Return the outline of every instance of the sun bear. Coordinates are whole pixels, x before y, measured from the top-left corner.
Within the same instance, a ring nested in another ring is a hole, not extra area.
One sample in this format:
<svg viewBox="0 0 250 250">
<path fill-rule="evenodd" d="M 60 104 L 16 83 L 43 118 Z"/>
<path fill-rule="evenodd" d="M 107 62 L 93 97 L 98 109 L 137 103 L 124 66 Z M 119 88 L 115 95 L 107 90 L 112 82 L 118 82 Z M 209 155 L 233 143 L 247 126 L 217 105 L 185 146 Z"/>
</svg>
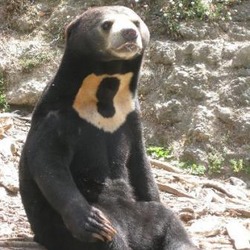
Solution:
<svg viewBox="0 0 250 250">
<path fill-rule="evenodd" d="M 148 28 L 138 15 L 128 8 L 120 6 L 90 8 L 68 25 L 66 32 L 66 48 L 59 68 L 54 78 L 45 90 L 34 111 L 30 128 L 20 161 L 20 191 L 25 210 L 35 236 L 33 239 L 50 250 L 196 250 L 177 217 L 160 203 L 158 190 L 150 169 L 143 142 L 137 91 L 139 73 L 144 52 L 150 37 Z"/>
</svg>

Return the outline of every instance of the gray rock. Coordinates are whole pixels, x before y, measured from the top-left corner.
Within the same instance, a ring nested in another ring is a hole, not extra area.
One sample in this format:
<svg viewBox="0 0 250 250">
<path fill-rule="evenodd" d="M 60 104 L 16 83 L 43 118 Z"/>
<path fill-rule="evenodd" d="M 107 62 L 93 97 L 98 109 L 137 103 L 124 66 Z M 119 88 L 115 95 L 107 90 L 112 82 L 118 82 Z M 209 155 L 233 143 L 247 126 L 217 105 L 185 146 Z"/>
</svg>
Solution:
<svg viewBox="0 0 250 250">
<path fill-rule="evenodd" d="M 170 65 L 174 63 L 176 58 L 175 53 L 174 47 L 169 44 L 165 42 L 155 41 L 157 42 L 152 43 L 151 48 L 150 58 L 154 63 L 159 64 Z"/>
<path fill-rule="evenodd" d="M 192 145 L 194 146 L 190 146 L 186 148 L 185 148 L 180 157 L 181 161 L 195 163 L 199 163 L 203 164 L 208 162 L 207 156 L 206 152 L 205 152 L 197 147 L 197 144 L 196 146 Z"/>
<path fill-rule="evenodd" d="M 245 22 L 250 20 L 250 14 L 249 16 L 250 10 L 250 6 L 248 1 L 242 1 L 242 3 L 240 4 L 236 4 L 238 5 L 233 6 L 233 11 L 234 15 L 233 16 L 233 20 L 235 20 L 239 22 Z"/>
<path fill-rule="evenodd" d="M 200 24 L 196 22 L 191 22 L 193 23 L 180 23 L 179 32 L 184 39 L 192 40 L 196 40 L 205 38 L 207 34 L 207 29 L 206 25 L 201 26 Z"/>
<path fill-rule="evenodd" d="M 232 109 L 228 107 L 223 107 L 219 106 L 215 109 L 215 113 L 217 117 L 218 118 L 222 121 L 226 123 L 232 123 L 234 120 L 234 113 Z"/>
<path fill-rule="evenodd" d="M 13 156 L 16 151 L 16 145 L 13 139 L 8 137 L 1 139 L 0 142 L 0 156 L 1 154 L 4 158 L 13 157 Z"/>
<path fill-rule="evenodd" d="M 6 93 L 7 100 L 9 104 L 16 105 L 25 105 L 34 106 L 38 100 L 42 93 L 44 88 L 45 88 L 47 82 L 47 78 L 45 77 L 44 82 L 43 79 L 31 79 L 26 82 L 22 82 L 18 85 L 15 86 L 10 90 Z"/>
<path fill-rule="evenodd" d="M 230 177 L 229 180 L 232 185 L 241 187 L 246 188 L 247 186 L 246 182 L 245 182 L 242 180 L 238 178 L 234 177 Z"/>
<path fill-rule="evenodd" d="M 244 24 L 244 23 L 239 25 L 234 23 L 232 23 L 230 28 L 228 32 L 228 33 L 230 37 L 231 38 L 238 41 L 242 41 L 244 42 L 245 40 L 249 40 L 250 38 L 250 31 L 247 26 L 246 28 Z"/>
<path fill-rule="evenodd" d="M 250 143 L 250 109 L 248 109 L 247 112 L 242 114 L 241 117 L 239 117 L 236 123 L 236 133 L 238 138 L 242 140 L 242 142 L 249 143 Z"/>
<path fill-rule="evenodd" d="M 239 47 L 239 45 L 238 44 L 234 44 L 228 43 L 230 44 L 225 44 L 224 48 L 223 46 L 222 55 L 222 59 L 227 60 L 233 59 L 231 58 L 234 57 L 235 54 Z"/>
<path fill-rule="evenodd" d="M 17 31 L 21 32 L 26 33 L 30 32 L 35 29 L 36 25 L 36 24 L 33 19 L 32 19 L 29 17 L 25 15 L 24 14 L 21 18 L 19 17 L 14 19 L 12 25 Z"/>
<path fill-rule="evenodd" d="M 196 100 L 201 100 L 205 98 L 206 97 L 206 93 L 202 88 L 201 86 L 193 86 L 190 90 L 190 97 Z"/>
<path fill-rule="evenodd" d="M 237 77 L 232 80 L 227 84 L 225 86 L 221 91 L 220 94 L 220 98 L 221 100 L 224 104 L 224 106 L 229 106 L 233 108 L 246 107 L 250 106 L 250 77 Z"/>
<path fill-rule="evenodd" d="M 197 30 L 193 27 L 192 26 L 190 27 L 186 26 L 188 25 L 182 24 L 181 24 L 179 29 L 179 33 L 182 34 L 180 35 L 186 39 L 191 40 L 197 40 L 199 38 L 199 34 Z"/>
<path fill-rule="evenodd" d="M 183 43 L 184 47 L 182 51 L 183 53 L 187 55 L 188 54 L 192 55 L 190 54 L 192 54 L 195 47 L 195 44 L 191 42 L 192 43 L 188 42 L 186 43 L 188 44 L 184 44 Z"/>
<path fill-rule="evenodd" d="M 44 3 L 38 3 L 36 6 L 37 11 L 41 12 L 45 14 L 49 14 L 52 10 L 50 6 L 48 4 Z"/>
<path fill-rule="evenodd" d="M 246 45 L 237 51 L 232 61 L 232 66 L 235 67 L 241 67 L 250 68 L 250 45 Z"/>
<path fill-rule="evenodd" d="M 158 120 L 159 121 L 168 124 L 173 124 L 181 121 L 182 117 L 181 112 L 180 113 L 182 106 L 181 102 L 175 99 L 173 99 L 165 103 L 156 103 L 155 106 L 155 114 Z"/>
<path fill-rule="evenodd" d="M 249 77 L 250 75 L 250 68 L 240 68 L 238 71 L 238 75 L 241 77 Z"/>
<path fill-rule="evenodd" d="M 6 188 L 9 191 L 15 194 L 17 193 L 19 189 L 18 178 L 18 173 L 16 170 L 16 169 L 12 163 L 8 163 L 8 165 L 5 164 L 3 168 L 2 166 L 0 169 L 0 186 L 2 186 Z M 0 159 L 0 163 L 2 163 L 1 161 Z M 3 164 L 0 165 L 3 166 Z"/>
<path fill-rule="evenodd" d="M 188 138 L 193 142 L 204 142 L 209 140 L 210 135 L 207 130 L 206 126 L 203 125 L 205 124 L 200 124 L 195 127 L 190 129 L 189 130 L 187 134 Z"/>
<path fill-rule="evenodd" d="M 192 54 L 193 59 L 198 62 L 201 63 L 205 63 L 211 65 L 217 65 L 220 61 L 221 60 L 222 46 L 220 41 L 218 41 L 216 46 L 215 46 L 212 44 L 204 44 L 200 43 L 200 46 L 195 48 Z"/>
</svg>

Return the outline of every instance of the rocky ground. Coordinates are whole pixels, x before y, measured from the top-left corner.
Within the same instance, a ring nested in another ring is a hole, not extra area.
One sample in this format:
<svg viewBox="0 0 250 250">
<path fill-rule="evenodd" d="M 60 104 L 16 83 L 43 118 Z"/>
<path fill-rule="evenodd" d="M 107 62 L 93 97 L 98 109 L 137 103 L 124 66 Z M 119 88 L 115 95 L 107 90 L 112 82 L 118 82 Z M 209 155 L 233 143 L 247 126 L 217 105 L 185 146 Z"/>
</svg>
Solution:
<svg viewBox="0 0 250 250">
<path fill-rule="evenodd" d="M 188 231 L 192 237 L 194 242 L 202 249 L 226 250 L 235 249 L 245 250 L 250 249 L 250 208 L 249 204 L 250 194 L 250 190 L 246 183 L 239 179 L 234 177 L 226 179 L 216 179 L 210 180 L 204 177 L 199 177 L 187 174 L 167 163 L 151 159 L 152 169 L 160 190 L 162 202 L 172 209 L 179 215 Z M 29 112 L 24 112 L 16 111 L 12 113 L 1 113 L 0 118 L 0 210 L 0 249 L 6 250 L 9 249 L 23 250 L 28 249 L 42 249 L 32 241 L 32 234 L 23 209 L 18 188 L 18 163 L 22 147 L 25 140 L 30 123 L 30 116 Z"/>
</svg>

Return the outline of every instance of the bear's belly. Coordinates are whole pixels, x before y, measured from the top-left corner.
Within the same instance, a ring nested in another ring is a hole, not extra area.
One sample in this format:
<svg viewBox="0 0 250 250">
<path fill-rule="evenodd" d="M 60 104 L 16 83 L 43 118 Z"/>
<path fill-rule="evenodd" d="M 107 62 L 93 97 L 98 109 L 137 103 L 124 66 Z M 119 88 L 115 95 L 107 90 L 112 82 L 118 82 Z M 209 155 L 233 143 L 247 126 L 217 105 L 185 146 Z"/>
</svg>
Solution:
<svg viewBox="0 0 250 250">
<path fill-rule="evenodd" d="M 108 198 L 111 199 L 117 198 L 114 196 L 119 196 L 120 199 L 123 193 L 124 193 L 126 197 L 129 196 L 133 196 L 133 192 L 129 184 L 129 180 L 127 179 L 118 179 L 112 180 L 108 178 L 102 182 L 99 181 L 101 180 L 94 180 L 82 178 L 78 178 L 75 180 L 78 188 L 87 201 L 91 203 L 97 203 L 102 194 L 109 192 Z M 115 184 L 119 181 L 120 182 L 126 183 L 126 185 L 119 185 Z M 105 197 L 107 198 L 107 194 Z"/>
<path fill-rule="evenodd" d="M 105 187 L 109 183 L 118 179 L 122 179 L 125 183 L 129 183 L 128 170 L 126 166 L 120 162 L 114 162 L 110 164 L 105 164 L 104 159 L 102 165 L 98 160 L 98 162 L 93 160 L 92 163 L 87 165 L 86 169 L 84 165 L 80 166 L 75 166 L 71 171 L 72 175 L 78 189 L 89 202 L 97 202 L 98 197 Z"/>
</svg>

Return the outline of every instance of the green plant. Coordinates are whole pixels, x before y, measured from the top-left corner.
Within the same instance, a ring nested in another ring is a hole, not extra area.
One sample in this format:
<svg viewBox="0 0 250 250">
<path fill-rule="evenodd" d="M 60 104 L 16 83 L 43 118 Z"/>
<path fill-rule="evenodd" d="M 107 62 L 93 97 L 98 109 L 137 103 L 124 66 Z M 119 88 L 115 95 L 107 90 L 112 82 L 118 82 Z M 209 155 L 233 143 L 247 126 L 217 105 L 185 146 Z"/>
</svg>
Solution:
<svg viewBox="0 0 250 250">
<path fill-rule="evenodd" d="M 187 171 L 188 173 L 196 175 L 204 175 L 206 171 L 206 167 L 204 165 L 192 163 L 186 162 L 180 162 L 179 165 L 179 167 Z"/>
<path fill-rule="evenodd" d="M 250 166 L 248 166 L 245 164 L 243 159 L 235 160 L 237 159 L 232 159 L 228 162 L 230 162 L 231 169 L 232 169 L 234 173 L 244 172 L 250 174 Z"/>
<path fill-rule="evenodd" d="M 4 77 L 2 73 L 0 73 L 0 111 L 2 112 L 7 111 L 9 107 L 7 102 L 5 93 L 3 92 L 5 92 L 4 81 Z"/>
<path fill-rule="evenodd" d="M 166 149 L 166 148 L 159 146 L 149 146 L 147 149 L 147 153 L 154 158 L 161 159 L 166 160 L 164 159 L 169 159 L 173 157 L 172 154 L 173 149 L 171 148 Z"/>
<path fill-rule="evenodd" d="M 200 0 L 193 1 L 185 0 L 178 1 L 170 0 L 168 5 L 162 7 L 160 11 L 162 15 L 162 19 L 165 24 L 166 22 L 169 32 L 173 35 L 178 35 L 179 25 L 180 21 L 182 20 L 195 19 L 193 18 L 203 19 L 207 10 Z"/>
<path fill-rule="evenodd" d="M 25 54 L 23 54 L 20 58 L 20 64 L 24 72 L 29 72 L 34 68 L 40 65 L 45 62 L 49 62 L 47 61 L 51 60 L 52 56 L 47 53 L 43 53 L 35 54 L 34 55 L 29 53 Z"/>
<path fill-rule="evenodd" d="M 238 160 L 232 159 L 228 162 L 230 162 L 232 170 L 233 170 L 233 172 L 237 173 L 243 170 L 244 165 L 243 164 L 243 160 L 241 159 Z"/>
<path fill-rule="evenodd" d="M 154 6 L 149 4 L 150 9 L 152 9 L 156 16 L 160 17 L 161 21 L 166 27 L 165 31 L 170 34 L 174 38 L 178 38 L 180 35 L 179 29 L 180 29 L 180 21 L 196 20 L 194 19 L 203 20 L 215 21 L 222 20 L 230 20 L 231 18 L 230 6 L 241 2 L 241 0 L 214 0 L 206 2 L 201 0 L 175 0 L 163 1 L 159 0 L 154 2 Z"/>
<path fill-rule="evenodd" d="M 224 159 L 222 155 L 218 153 L 209 153 L 208 156 L 209 166 L 208 170 L 209 168 L 209 172 L 210 174 L 217 173 L 221 173 L 223 167 L 222 165 L 224 161 Z"/>
<path fill-rule="evenodd" d="M 250 165 L 246 165 L 245 163 L 244 168 L 245 173 L 250 174 Z"/>
</svg>

